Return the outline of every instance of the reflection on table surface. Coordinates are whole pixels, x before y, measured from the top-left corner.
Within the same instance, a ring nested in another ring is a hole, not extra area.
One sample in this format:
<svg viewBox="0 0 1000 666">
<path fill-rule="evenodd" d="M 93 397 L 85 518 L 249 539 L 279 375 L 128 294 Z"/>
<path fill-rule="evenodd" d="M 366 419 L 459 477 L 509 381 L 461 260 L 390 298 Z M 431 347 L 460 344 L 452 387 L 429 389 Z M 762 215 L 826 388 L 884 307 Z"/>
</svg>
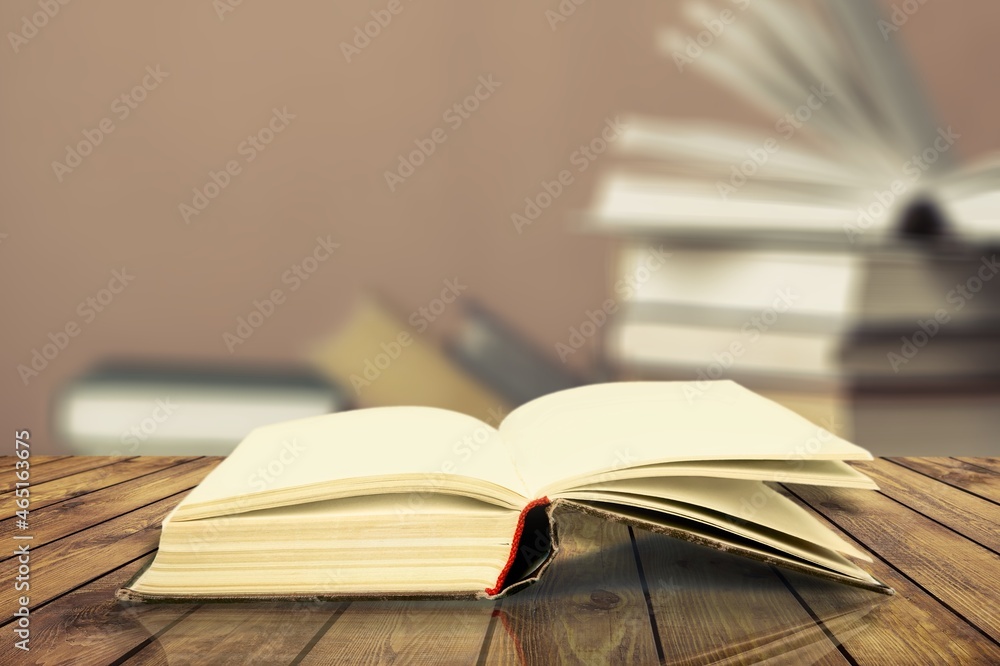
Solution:
<svg viewBox="0 0 1000 666">
<path fill-rule="evenodd" d="M 891 597 L 778 569 L 758 562 L 656 534 L 650 534 L 567 510 L 560 518 L 563 536 L 560 554 L 539 583 L 501 601 L 386 601 L 125 605 L 113 610 L 101 621 L 122 631 L 141 628 L 149 638 L 134 657 L 142 661 L 188 664 L 247 660 L 259 663 L 375 663 L 412 660 L 468 664 L 470 655 L 482 663 L 657 663 L 724 663 L 731 659 L 753 662 L 778 657 L 797 664 L 819 663 L 838 648 L 830 636 L 845 637 L 862 630 L 869 614 Z"/>
</svg>

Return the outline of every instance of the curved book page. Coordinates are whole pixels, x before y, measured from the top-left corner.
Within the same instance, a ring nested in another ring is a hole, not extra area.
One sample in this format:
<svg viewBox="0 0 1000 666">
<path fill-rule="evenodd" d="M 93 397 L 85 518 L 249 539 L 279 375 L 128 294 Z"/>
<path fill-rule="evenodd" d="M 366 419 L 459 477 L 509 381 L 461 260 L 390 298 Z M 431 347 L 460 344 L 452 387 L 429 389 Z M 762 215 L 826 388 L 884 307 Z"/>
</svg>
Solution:
<svg viewBox="0 0 1000 666">
<path fill-rule="evenodd" d="M 188 520 L 341 497 L 392 492 L 438 492 L 464 495 L 518 510 L 528 502 L 527 491 L 497 430 L 470 416 L 431 407 L 381 407 L 309 418 L 257 428 L 181 502 L 171 519 Z"/>
<path fill-rule="evenodd" d="M 499 428 L 533 496 L 551 495 L 574 486 L 570 480 L 594 476 L 624 468 L 681 461 L 744 460 L 869 460 L 872 456 L 863 449 L 836 436 L 786 408 L 756 394 L 731 381 L 706 382 L 639 382 L 591 385 L 560 392 L 536 400 L 513 411 Z"/>
</svg>

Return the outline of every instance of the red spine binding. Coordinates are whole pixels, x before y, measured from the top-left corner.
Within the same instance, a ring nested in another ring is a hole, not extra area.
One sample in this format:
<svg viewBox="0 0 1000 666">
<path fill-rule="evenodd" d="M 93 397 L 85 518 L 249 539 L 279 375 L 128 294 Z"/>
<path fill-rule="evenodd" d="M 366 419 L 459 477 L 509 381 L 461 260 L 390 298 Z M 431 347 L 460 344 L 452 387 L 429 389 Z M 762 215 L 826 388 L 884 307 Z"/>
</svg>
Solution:
<svg viewBox="0 0 1000 666">
<path fill-rule="evenodd" d="M 500 573 L 495 586 L 486 590 L 486 594 L 492 596 L 497 594 L 502 590 L 503 583 L 515 560 L 516 556 L 516 551 L 520 541 L 523 531 L 527 513 L 535 507 L 548 505 L 550 502 L 547 497 L 543 497 L 530 502 L 520 513 L 515 533 L 512 540 L 511 551 L 505 566 Z"/>
</svg>

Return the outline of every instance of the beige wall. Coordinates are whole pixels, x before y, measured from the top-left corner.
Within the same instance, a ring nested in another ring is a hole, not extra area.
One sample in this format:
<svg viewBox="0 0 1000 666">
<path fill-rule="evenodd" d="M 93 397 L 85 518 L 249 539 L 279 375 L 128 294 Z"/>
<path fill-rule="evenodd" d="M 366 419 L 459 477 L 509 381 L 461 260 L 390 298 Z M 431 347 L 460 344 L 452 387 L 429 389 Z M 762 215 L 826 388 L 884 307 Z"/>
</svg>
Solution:
<svg viewBox="0 0 1000 666">
<path fill-rule="evenodd" d="M 549 349 L 604 298 L 610 243 L 570 233 L 567 212 L 586 206 L 593 176 L 606 157 L 582 174 L 541 218 L 519 236 L 509 217 L 569 162 L 575 147 L 597 136 L 606 118 L 626 110 L 679 115 L 704 115 L 767 123 L 720 90 L 655 55 L 651 28 L 676 14 L 674 2 L 585 3 L 553 31 L 543 13 L 559 3 L 402 2 L 403 11 L 348 65 L 339 45 L 388 2 L 244 2 L 220 19 L 210 0 L 69 2 L 15 54 L 8 40 L 0 57 L 3 96 L 0 165 L 2 300 L 5 317 L 2 351 L 3 420 L 7 428 L 33 428 L 38 452 L 57 451 L 46 431 L 46 412 L 52 390 L 106 355 L 258 360 L 294 359 L 314 339 L 337 325 L 358 289 L 377 288 L 408 312 L 437 295 L 445 278 L 455 278 Z M 897 35 L 912 49 L 941 118 L 962 133 L 961 150 L 966 156 L 1000 148 L 996 2 L 929 0 Z M 289 298 L 268 322 L 230 356 L 221 335 L 273 288 L 284 288 Z M 390 194 L 382 173 L 436 127 L 445 128 L 447 139 L 415 174 Z M 231 159 L 243 169 L 202 213 L 186 225 L 177 208 Z M 71 320 L 82 328 L 65 350 L 25 387 L 16 369 Z M 328 234 L 342 248 L 294 293 L 280 276 Z M 115 129 L 60 183 L 50 164 L 106 117 Z M 252 163 L 237 151 L 241 141 L 266 125 L 274 108 L 286 108 L 296 117 Z M 478 76 L 491 76 L 502 84 L 458 129 L 451 128 L 441 114 L 476 88 Z M 76 309 L 124 266 L 135 280 L 91 321 Z M 147 66 L 170 73 L 126 118 L 115 99 L 143 81 Z M 39 10 L 35 0 L 3 2 L 0 19 L 4 32 L 20 30 L 22 18 Z"/>
</svg>

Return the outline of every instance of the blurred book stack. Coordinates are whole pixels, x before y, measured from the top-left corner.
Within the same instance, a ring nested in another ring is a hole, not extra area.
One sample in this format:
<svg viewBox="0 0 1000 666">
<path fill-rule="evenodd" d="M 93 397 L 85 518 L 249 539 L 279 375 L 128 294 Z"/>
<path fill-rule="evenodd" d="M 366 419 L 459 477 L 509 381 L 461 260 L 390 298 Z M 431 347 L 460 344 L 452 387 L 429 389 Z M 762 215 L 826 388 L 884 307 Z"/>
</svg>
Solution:
<svg viewBox="0 0 1000 666">
<path fill-rule="evenodd" d="M 618 146 L 629 163 L 605 175 L 586 226 L 622 238 L 612 282 L 628 284 L 627 297 L 605 337 L 606 356 L 622 377 L 690 380 L 731 378 L 856 441 L 878 455 L 996 455 L 1000 418 L 1000 283 L 996 249 L 1000 242 L 1000 161 L 994 158 L 968 168 L 954 167 L 960 133 L 936 124 L 896 41 L 883 39 L 877 5 L 853 1 L 810 8 L 777 0 L 763 0 L 733 24 L 690 67 L 714 77 L 777 120 L 771 134 L 709 123 L 632 118 Z M 676 29 L 663 35 L 661 44 L 675 62 L 684 57 L 686 40 Z M 687 11 L 693 27 L 705 23 L 707 4 L 689 3 Z M 651 248 L 670 256 L 663 262 L 650 262 Z"/>
</svg>

